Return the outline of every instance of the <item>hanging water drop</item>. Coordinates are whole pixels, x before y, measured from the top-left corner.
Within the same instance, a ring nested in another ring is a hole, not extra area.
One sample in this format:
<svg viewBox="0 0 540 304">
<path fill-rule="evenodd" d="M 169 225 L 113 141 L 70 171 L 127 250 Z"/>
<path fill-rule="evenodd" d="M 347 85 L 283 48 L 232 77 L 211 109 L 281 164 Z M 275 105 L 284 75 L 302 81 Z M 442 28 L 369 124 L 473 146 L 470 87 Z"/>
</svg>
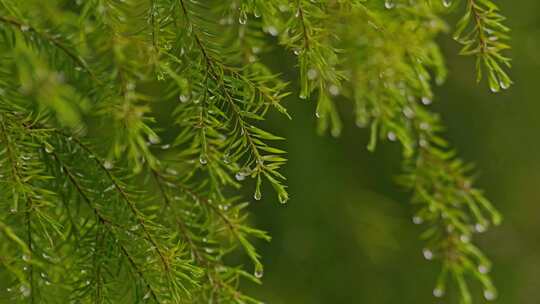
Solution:
<svg viewBox="0 0 540 304">
<path fill-rule="evenodd" d="M 247 16 L 245 12 L 244 12 L 240 14 L 239 20 L 238 20 L 240 24 L 245 25 L 247 22 Z"/>
<path fill-rule="evenodd" d="M 156 135 L 150 135 L 148 139 L 151 144 L 158 144 L 160 142 L 160 138 Z"/>
<path fill-rule="evenodd" d="M 45 147 L 45 152 L 49 154 L 51 154 L 54 150 L 55 149 L 51 146 L 47 145 Z"/>
<path fill-rule="evenodd" d="M 496 299 L 496 292 L 492 290 L 485 290 L 484 293 L 484 298 L 489 301 L 492 301 Z"/>
<path fill-rule="evenodd" d="M 385 0 L 385 8 L 387 9 L 391 9 L 395 7 L 395 5 L 394 0 Z"/>
<path fill-rule="evenodd" d="M 109 170 L 113 168 L 113 163 L 111 161 L 107 160 L 105 161 L 104 161 L 103 165 L 105 169 Z"/>
<path fill-rule="evenodd" d="M 253 10 L 255 11 L 253 12 L 255 17 L 258 18 L 262 17 L 261 16 L 261 13 L 260 12 L 257 8 Z"/>
<path fill-rule="evenodd" d="M 190 100 L 190 96 L 188 95 L 181 94 L 180 96 L 179 94 L 179 98 L 180 102 L 185 103 L 189 101 Z"/>
<path fill-rule="evenodd" d="M 433 291 L 434 298 L 435 297 L 440 298 L 444 296 L 444 290 L 440 288 L 435 288 Z"/>
<path fill-rule="evenodd" d="M 414 224 L 419 225 L 423 223 L 423 219 L 419 216 L 414 216 L 412 220 Z"/>
<path fill-rule="evenodd" d="M 442 0 L 442 2 L 443 6 L 447 8 L 451 7 L 452 3 L 452 0 Z"/>
<path fill-rule="evenodd" d="M 21 285 L 19 288 L 19 292 L 20 291 L 22 296 L 25 297 L 29 297 L 31 293 L 31 291 L 29 287 L 25 285 Z"/>
<path fill-rule="evenodd" d="M 286 204 L 288 202 L 289 198 L 287 194 L 285 193 L 286 194 L 282 194 L 278 195 L 278 199 L 281 204 Z"/>
<path fill-rule="evenodd" d="M 388 140 L 393 141 L 395 141 L 397 139 L 397 135 L 393 132 L 388 132 L 387 136 Z"/>
<path fill-rule="evenodd" d="M 429 105 L 433 102 L 432 101 L 429 97 L 422 97 L 422 99 L 421 100 L 424 105 Z"/>
<path fill-rule="evenodd" d="M 329 86 L 329 93 L 334 96 L 338 96 L 340 93 L 340 88 L 337 86 L 333 84 Z"/>
<path fill-rule="evenodd" d="M 423 249 L 422 253 L 423 253 L 424 258 L 427 260 L 432 260 L 434 255 L 432 251 L 428 249 Z"/>
<path fill-rule="evenodd" d="M 243 173 L 239 172 L 237 174 L 236 172 L 235 179 L 238 181 L 243 181 L 245 179 L 245 175 Z"/>
<path fill-rule="evenodd" d="M 278 29 L 274 26 L 270 26 L 266 29 L 267 31 L 270 35 L 275 37 L 275 35 L 276 37 L 279 33 Z"/>
<path fill-rule="evenodd" d="M 254 273 L 254 276 L 259 279 L 263 277 L 264 273 L 262 266 L 257 266 Z"/>
<path fill-rule="evenodd" d="M 486 227 L 483 225 L 479 223 L 478 222 L 475 226 L 475 231 L 479 233 L 482 233 L 486 231 Z"/>
<path fill-rule="evenodd" d="M 461 242 L 465 243 L 469 243 L 470 242 L 470 238 L 469 236 L 464 234 L 463 236 L 462 234 L 460 238 Z"/>
<path fill-rule="evenodd" d="M 489 267 L 485 265 L 482 264 L 478 266 L 478 271 L 483 274 L 487 274 L 489 271 Z"/>
<path fill-rule="evenodd" d="M 150 298 L 151 294 L 151 292 L 149 291 L 144 295 L 143 300 L 146 300 Z"/>
<path fill-rule="evenodd" d="M 496 93 L 500 91 L 500 87 L 501 88 L 499 83 L 495 81 L 490 81 L 490 90 L 494 93 Z"/>
<path fill-rule="evenodd" d="M 208 160 L 206 156 L 207 155 L 201 154 L 199 158 L 199 160 L 200 164 L 205 165 L 208 163 Z"/>
<path fill-rule="evenodd" d="M 410 107 L 406 107 L 403 109 L 403 113 L 405 117 L 410 119 L 413 118 L 415 113 L 414 112 Z"/>
<path fill-rule="evenodd" d="M 257 189 L 254 194 L 254 199 L 258 201 L 261 200 L 262 196 L 262 195 L 259 189 Z"/>
<path fill-rule="evenodd" d="M 318 77 L 318 73 L 316 69 L 312 68 L 308 70 L 307 75 L 308 79 L 313 80 Z"/>
</svg>

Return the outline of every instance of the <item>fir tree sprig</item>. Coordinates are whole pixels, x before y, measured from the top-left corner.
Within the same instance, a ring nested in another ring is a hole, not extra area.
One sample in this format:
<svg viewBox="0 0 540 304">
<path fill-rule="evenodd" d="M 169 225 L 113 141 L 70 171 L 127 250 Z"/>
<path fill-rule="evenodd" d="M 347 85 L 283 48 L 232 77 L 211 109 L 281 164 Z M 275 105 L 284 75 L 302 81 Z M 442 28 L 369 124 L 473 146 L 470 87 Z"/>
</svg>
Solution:
<svg viewBox="0 0 540 304">
<path fill-rule="evenodd" d="M 511 86 L 512 81 L 508 75 L 506 69 L 511 67 L 510 59 L 503 53 L 510 48 L 507 42 L 509 39 L 508 32 L 511 30 L 503 23 L 506 18 L 500 14 L 498 6 L 492 0 L 466 0 L 466 13 L 458 23 L 454 37 L 463 47 L 460 54 L 476 56 L 477 60 L 476 64 L 477 76 L 479 82 L 485 74 L 491 91 L 496 92 L 507 89 Z"/>
<path fill-rule="evenodd" d="M 439 16 L 451 3 L 412 2 L 393 0 L 376 1 L 238 0 L 199 2 L 183 0 L 157 0 L 23 1 L 0 0 L 0 153 L 1 199 L 0 242 L 0 275 L 7 277 L 11 301 L 37 303 L 52 299 L 65 302 L 128 303 L 147 301 L 158 303 L 260 303 L 239 290 L 243 278 L 259 283 L 264 267 L 252 239 L 270 240 L 266 233 L 247 225 L 246 203 L 235 194 L 247 176 L 255 178 L 254 200 L 260 199 L 263 180 L 272 185 L 282 203 L 288 200 L 284 176 L 280 172 L 286 154 L 272 142 L 283 139 L 257 126 L 274 109 L 290 118 L 282 101 L 288 94 L 286 82 L 257 58 L 269 51 L 274 41 L 297 56 L 299 72 L 300 98 L 316 96 L 319 131 L 339 135 L 342 127 L 336 100 L 349 100 L 354 104 L 357 125 L 372 130 L 367 149 L 374 151 L 379 141 L 399 142 L 404 150 L 404 173 L 399 182 L 411 192 L 417 207 L 413 222 L 426 225 L 424 257 L 439 259 L 443 267 L 433 295 L 443 296 L 449 276 L 459 285 L 462 303 L 471 303 L 468 278 L 475 277 L 484 287 L 487 300 L 497 295 L 489 276 L 490 262 L 472 242 L 472 236 L 500 222 L 501 216 L 473 183 L 469 166 L 463 163 L 440 135 L 444 129 L 437 115 L 426 108 L 433 100 L 432 84 L 442 84 L 446 75 L 444 59 L 434 39 L 448 28 Z M 503 66 L 510 66 L 505 55 L 508 28 L 491 0 L 467 0 L 466 15 L 457 25 L 456 38 L 464 45 L 462 53 L 477 56 L 479 74 L 486 73 L 493 92 L 512 84 Z M 253 274 L 227 262 L 227 256 L 240 249 L 253 263 Z M 171 109 L 164 115 L 159 108 Z"/>
</svg>

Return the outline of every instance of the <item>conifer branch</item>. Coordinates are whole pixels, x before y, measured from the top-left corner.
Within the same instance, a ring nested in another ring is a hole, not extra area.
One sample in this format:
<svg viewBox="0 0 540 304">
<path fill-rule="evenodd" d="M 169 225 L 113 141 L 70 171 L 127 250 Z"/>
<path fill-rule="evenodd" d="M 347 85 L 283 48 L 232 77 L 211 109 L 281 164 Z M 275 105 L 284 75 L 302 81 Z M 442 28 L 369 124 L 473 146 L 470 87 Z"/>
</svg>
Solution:
<svg viewBox="0 0 540 304">
<path fill-rule="evenodd" d="M 60 40 L 49 34 L 43 31 L 39 31 L 35 28 L 31 26 L 20 21 L 10 17 L 0 16 L 0 22 L 13 26 L 18 29 L 22 33 L 29 32 L 36 33 L 36 34 L 52 44 L 67 55 L 75 64 L 86 71 L 92 78 L 92 79 L 98 83 L 100 82 L 96 77 L 85 61 L 67 46 L 63 44 Z"/>
<path fill-rule="evenodd" d="M 298 56 L 300 98 L 317 97 L 318 130 L 338 136 L 342 128 L 337 101 L 352 101 L 358 126 L 371 129 L 367 148 L 373 152 L 380 141 L 398 142 L 403 150 L 403 169 L 400 184 L 411 193 L 415 211 L 413 222 L 424 226 L 425 258 L 438 260 L 442 267 L 433 295 L 442 296 L 450 279 L 457 284 L 463 304 L 472 302 L 469 288 L 471 277 L 482 284 L 486 299 L 493 299 L 497 293 L 489 275 L 490 261 L 472 242 L 473 235 L 501 222 L 501 215 L 474 185 L 471 170 L 441 136 L 443 127 L 437 114 L 426 107 L 434 100 L 433 85 L 442 83 L 446 76 L 445 63 L 435 39 L 448 28 L 439 15 L 449 3 L 360 1 L 254 0 L 232 0 L 202 3 L 177 0 L 86 1 L 80 5 L 0 0 L 0 177 L 0 206 L 13 212 L 0 215 L 0 249 L 1 275 L 10 277 L 10 300 L 34 303 L 50 299 L 66 302 L 110 303 L 148 300 L 164 303 L 261 303 L 240 291 L 239 283 L 246 278 L 259 284 L 264 265 L 251 239 L 269 240 L 267 233 L 247 225 L 246 205 L 235 195 L 247 176 L 255 178 L 254 200 L 261 200 L 263 179 L 273 187 L 282 203 L 288 200 L 284 175 L 279 171 L 286 161 L 284 151 L 269 144 L 280 137 L 259 128 L 257 122 L 265 119 L 272 108 L 290 118 L 281 101 L 290 94 L 284 79 L 256 56 L 271 49 L 274 41 L 263 34 L 277 37 L 279 45 Z M 461 54 L 476 56 L 479 79 L 485 72 L 492 91 L 508 88 L 512 82 L 506 72 L 511 60 L 505 56 L 509 30 L 492 0 L 466 0 L 464 18 L 457 24 L 455 37 L 463 46 Z M 228 263 L 227 255 L 237 250 L 243 251 L 256 269 L 252 274 Z"/>
</svg>

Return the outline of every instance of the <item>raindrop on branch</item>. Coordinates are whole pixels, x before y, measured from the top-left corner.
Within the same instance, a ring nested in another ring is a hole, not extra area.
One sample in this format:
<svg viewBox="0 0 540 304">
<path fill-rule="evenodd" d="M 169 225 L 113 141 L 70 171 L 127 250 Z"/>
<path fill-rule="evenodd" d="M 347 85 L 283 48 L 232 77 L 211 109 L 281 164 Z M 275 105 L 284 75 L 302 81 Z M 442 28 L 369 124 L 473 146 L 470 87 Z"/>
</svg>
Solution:
<svg viewBox="0 0 540 304">
<path fill-rule="evenodd" d="M 435 288 L 433 291 L 434 298 L 435 297 L 440 298 L 444 296 L 444 290 L 440 288 Z"/>
<path fill-rule="evenodd" d="M 385 0 L 385 8 L 387 9 L 391 9 L 395 7 L 395 5 L 394 0 Z"/>
<path fill-rule="evenodd" d="M 422 253 L 423 253 L 424 258 L 427 260 L 432 260 L 434 256 L 432 251 L 428 249 L 423 249 Z"/>
</svg>

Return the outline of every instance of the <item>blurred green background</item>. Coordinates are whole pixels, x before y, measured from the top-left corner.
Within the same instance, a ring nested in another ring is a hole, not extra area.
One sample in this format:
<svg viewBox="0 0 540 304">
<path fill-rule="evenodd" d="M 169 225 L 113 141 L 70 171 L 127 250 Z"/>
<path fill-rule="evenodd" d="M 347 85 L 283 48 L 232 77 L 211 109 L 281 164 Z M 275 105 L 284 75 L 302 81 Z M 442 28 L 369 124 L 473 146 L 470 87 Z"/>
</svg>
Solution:
<svg viewBox="0 0 540 304">
<path fill-rule="evenodd" d="M 250 285 L 245 288 L 268 303 L 308 303 L 313 304 L 370 303 L 456 303 L 456 294 L 435 300 L 432 291 L 438 270 L 438 263 L 425 261 L 421 255 L 422 243 L 418 237 L 422 229 L 411 222 L 412 210 L 408 198 L 394 183 L 394 177 L 400 173 L 401 154 L 397 144 L 382 144 L 373 155 L 366 150 L 368 131 L 354 127 L 350 104 L 343 102 L 341 107 L 346 126 L 343 135 L 338 138 L 317 136 L 315 129 L 314 102 L 308 102 L 292 97 L 286 102 L 294 119 L 290 121 L 277 115 L 269 121 L 270 129 L 287 138 L 284 145 L 289 153 L 289 162 L 284 172 L 287 177 L 292 200 L 285 206 L 280 206 L 269 190 L 263 200 L 252 205 L 253 221 L 259 227 L 268 230 L 273 237 L 271 244 L 259 243 L 266 267 L 263 286 Z M 456 56 L 459 47 L 447 36 L 440 39 L 446 54 L 450 77 L 445 85 L 437 89 L 433 110 L 441 114 L 447 127 L 446 136 L 464 159 L 477 164 L 478 184 L 505 216 L 504 224 L 476 238 L 494 262 L 493 276 L 499 289 L 498 303 L 538 304 L 540 299 L 540 140 L 537 135 L 540 130 L 540 104 L 537 99 L 540 79 L 540 1 L 534 0 L 498 1 L 512 28 L 513 77 L 516 85 L 506 92 L 492 95 L 484 83 L 476 86 L 473 59 Z M 294 83 L 296 77 L 293 58 L 284 61 L 281 55 L 269 59 Z M 477 285 L 478 299 L 481 291 Z"/>
</svg>

